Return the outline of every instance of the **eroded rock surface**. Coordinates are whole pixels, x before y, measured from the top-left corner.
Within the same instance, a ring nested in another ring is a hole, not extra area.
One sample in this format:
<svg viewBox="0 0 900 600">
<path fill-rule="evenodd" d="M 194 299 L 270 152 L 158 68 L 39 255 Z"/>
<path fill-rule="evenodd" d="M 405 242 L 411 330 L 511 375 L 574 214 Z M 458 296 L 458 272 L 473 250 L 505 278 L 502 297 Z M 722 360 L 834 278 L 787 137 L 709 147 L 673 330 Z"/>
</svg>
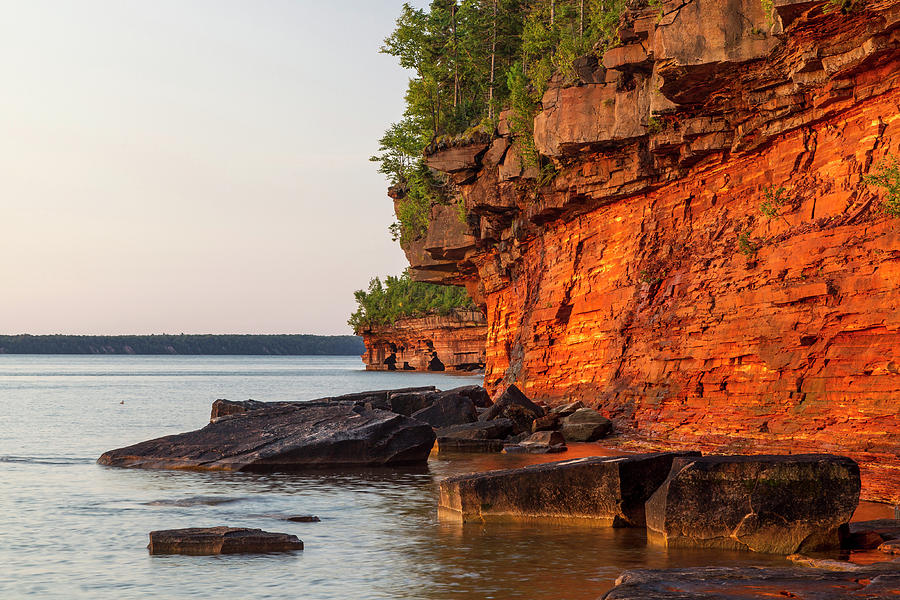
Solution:
<svg viewBox="0 0 900 600">
<path fill-rule="evenodd" d="M 485 383 L 491 393 L 515 382 L 529 397 L 561 403 L 579 399 L 608 415 L 621 429 L 703 450 L 758 453 L 841 452 L 860 462 L 866 499 L 900 502 L 900 417 L 896 408 L 900 392 L 900 230 L 897 221 L 879 208 L 885 192 L 862 181 L 890 154 L 900 157 L 900 1 L 872 0 L 842 12 L 829 1 L 685 0 L 628 12 L 618 32 L 624 43 L 596 61 L 579 60 L 580 86 L 548 90 L 535 123 L 535 141 L 559 172 L 542 188 L 526 170 L 502 114 L 494 142 L 477 138 L 468 152 L 446 145 L 432 149 L 431 165 L 445 165 L 468 213 L 468 230 L 476 242 L 457 260 L 435 248 L 410 259 L 434 280 L 467 285 L 487 317 Z M 768 195 L 774 210 L 762 211 Z"/>
<path fill-rule="evenodd" d="M 719 600 L 757 598 L 792 598 L 800 600 L 895 600 L 900 586 L 900 573 L 895 566 L 874 566 L 863 570 L 844 572 L 800 568 L 710 567 L 658 570 L 628 570 L 618 578 L 616 587 L 603 596 L 603 600 Z"/>
<path fill-rule="evenodd" d="M 691 453 L 659 453 L 614 457 L 593 457 L 534 465 L 523 468 L 488 472 L 447 478 L 440 483 L 440 507 L 442 515 L 467 522 L 509 518 L 551 518 L 584 519 L 604 526 L 644 526 L 644 503 L 669 474 L 673 458 Z"/>
<path fill-rule="evenodd" d="M 858 504 L 860 489 L 859 468 L 850 458 L 830 455 L 775 456 L 710 456 L 674 459 L 669 477 L 646 503 L 646 519 L 649 539 L 675 547 L 718 547 L 788 555 L 798 552 L 840 547 L 842 530 L 849 521 Z"/>
<path fill-rule="evenodd" d="M 391 466 L 425 463 L 435 440 L 435 434 L 430 426 L 395 413 L 366 407 L 350 401 L 320 401 L 279 405 L 223 417 L 199 430 L 155 439 L 104 453 L 98 461 L 101 465 L 159 469 L 188 469 L 268 472 L 297 470 L 310 467 Z"/>
<path fill-rule="evenodd" d="M 203 555 L 284 552 L 303 550 L 303 542 L 294 535 L 282 533 L 272 533 L 257 529 L 225 527 L 213 527 L 211 528 L 191 528 L 153 531 L 149 533 L 150 541 L 148 548 L 150 554 L 174 554 Z"/>
<path fill-rule="evenodd" d="M 534 420 L 544 415 L 544 410 L 529 399 L 514 385 L 510 385 L 490 407 L 478 416 L 478 421 L 488 421 L 499 418 L 510 419 L 514 424 L 514 433 L 531 432 Z"/>
</svg>

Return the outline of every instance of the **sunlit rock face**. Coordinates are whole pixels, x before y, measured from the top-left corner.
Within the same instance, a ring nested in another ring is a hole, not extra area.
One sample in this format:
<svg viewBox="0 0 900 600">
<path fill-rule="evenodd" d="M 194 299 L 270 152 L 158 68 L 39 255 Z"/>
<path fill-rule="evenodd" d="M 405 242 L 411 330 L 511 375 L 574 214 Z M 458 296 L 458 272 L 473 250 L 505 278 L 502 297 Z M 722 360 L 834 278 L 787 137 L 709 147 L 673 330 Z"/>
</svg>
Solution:
<svg viewBox="0 0 900 600">
<path fill-rule="evenodd" d="M 453 151 L 449 175 L 465 205 L 471 243 L 452 267 L 442 258 L 443 282 L 465 283 L 487 317 L 486 386 L 494 390 L 514 382 L 530 397 L 555 403 L 579 399 L 612 418 L 618 429 L 636 431 L 669 446 L 748 452 L 832 451 L 850 455 L 861 464 L 864 498 L 900 501 L 900 221 L 880 210 L 882 190 L 862 182 L 889 153 L 900 157 L 900 1 L 875 0 L 845 15 L 820 1 L 777 0 L 770 16 L 757 0 L 689 0 L 626 16 L 620 31 L 624 44 L 593 64 L 579 62 L 582 84 L 549 90 L 535 122 L 535 143 L 559 170 L 551 182 L 538 186 L 536 171 L 521 164 L 521 153 L 503 118 L 491 145 L 478 138 L 474 152 Z M 442 148 L 434 150 L 428 164 L 441 165 Z"/>
<path fill-rule="evenodd" d="M 430 315 L 422 317 L 399 319 L 389 326 L 370 328 L 359 332 L 366 346 L 366 352 L 362 357 L 367 370 L 385 370 L 389 367 L 384 361 L 392 354 L 396 355 L 396 369 L 403 370 L 405 362 L 411 370 L 426 371 L 435 352 L 447 371 L 455 371 L 475 369 L 484 365 L 487 328 L 484 314 L 477 310 L 458 310 L 448 315 Z"/>
</svg>

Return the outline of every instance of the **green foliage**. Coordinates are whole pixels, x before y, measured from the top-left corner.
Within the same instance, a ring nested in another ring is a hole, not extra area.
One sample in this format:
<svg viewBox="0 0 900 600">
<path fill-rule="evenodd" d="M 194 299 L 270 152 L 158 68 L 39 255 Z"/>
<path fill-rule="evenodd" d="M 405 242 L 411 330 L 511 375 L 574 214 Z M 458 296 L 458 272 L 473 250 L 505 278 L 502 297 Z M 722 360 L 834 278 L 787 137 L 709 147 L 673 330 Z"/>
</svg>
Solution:
<svg viewBox="0 0 900 600">
<path fill-rule="evenodd" d="M 357 290 L 354 294 L 357 304 L 357 309 L 347 322 L 357 333 L 371 327 L 393 324 L 398 318 L 419 316 L 434 313 L 446 315 L 457 309 L 474 309 L 475 307 L 464 288 L 416 282 L 410 278 L 407 270 L 400 277 L 388 276 L 383 283 L 377 276 L 371 280 L 367 290 Z"/>
<path fill-rule="evenodd" d="M 738 250 L 748 258 L 754 257 L 760 246 L 759 243 L 752 238 L 749 231 L 741 232 L 738 237 L 737 244 Z"/>
<path fill-rule="evenodd" d="M 824 11 L 825 13 L 832 12 L 840 10 L 844 14 L 851 12 L 861 7 L 865 0 L 827 0 Z"/>
<path fill-rule="evenodd" d="M 870 185 L 874 185 L 882 188 L 885 192 L 885 196 L 882 201 L 882 209 L 890 215 L 896 217 L 900 217 L 900 162 L 894 155 L 889 155 L 878 165 L 875 173 L 864 176 L 863 181 Z"/>
<path fill-rule="evenodd" d="M 763 12 L 765 16 L 767 24 L 771 28 L 774 24 L 774 0 L 761 0 L 761 4 Z"/>
<path fill-rule="evenodd" d="M 770 219 L 777 217 L 781 206 L 785 203 L 786 199 L 785 194 L 787 190 L 783 187 L 776 188 L 773 184 L 763 189 L 764 197 L 764 201 L 760 204 L 759 208 L 763 215 Z"/>
<path fill-rule="evenodd" d="M 649 133 L 653 134 L 662 131 L 663 127 L 663 121 L 659 118 L 655 116 L 651 116 L 648 122 L 648 129 Z"/>
<path fill-rule="evenodd" d="M 76 335 L 0 335 L 0 354 L 127 354 L 150 355 L 359 355 L 366 351 L 361 339 L 355 336 L 281 335 L 226 334 L 222 335 L 196 334 L 178 335 L 161 334 L 155 335 L 86 336 Z"/>
</svg>

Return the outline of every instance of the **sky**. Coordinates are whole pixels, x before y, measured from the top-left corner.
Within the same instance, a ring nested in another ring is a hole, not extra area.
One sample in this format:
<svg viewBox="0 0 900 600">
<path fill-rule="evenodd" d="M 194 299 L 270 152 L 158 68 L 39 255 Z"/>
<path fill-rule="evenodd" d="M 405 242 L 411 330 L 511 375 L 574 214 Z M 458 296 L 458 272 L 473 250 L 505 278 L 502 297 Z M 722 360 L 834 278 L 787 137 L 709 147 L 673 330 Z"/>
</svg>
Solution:
<svg viewBox="0 0 900 600">
<path fill-rule="evenodd" d="M 355 306 L 352 294 L 376 275 L 399 274 L 406 266 L 403 253 L 387 232 L 394 215 L 384 179 L 369 160 L 384 129 L 401 115 L 408 74 L 377 50 L 399 14 L 402 1 L 379 0 L 334 2 L 291 0 L 0 0 L 0 277 L 0 334 L 293 333 L 350 334 L 346 321 Z"/>
</svg>

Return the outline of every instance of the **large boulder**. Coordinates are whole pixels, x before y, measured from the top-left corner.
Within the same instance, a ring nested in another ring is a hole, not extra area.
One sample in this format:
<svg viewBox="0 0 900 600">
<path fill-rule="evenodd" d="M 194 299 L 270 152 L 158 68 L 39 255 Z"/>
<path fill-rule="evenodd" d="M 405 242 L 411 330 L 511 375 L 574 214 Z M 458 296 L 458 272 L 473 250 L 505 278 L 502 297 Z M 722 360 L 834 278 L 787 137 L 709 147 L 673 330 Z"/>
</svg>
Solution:
<svg viewBox="0 0 900 600">
<path fill-rule="evenodd" d="M 478 416 L 478 420 L 487 421 L 498 418 L 509 418 L 515 425 L 515 433 L 531 432 L 533 421 L 544 415 L 544 410 L 529 399 L 514 385 L 510 385 L 496 401 L 493 405 Z"/>
<path fill-rule="evenodd" d="M 512 433 L 515 424 L 509 419 L 499 418 L 491 421 L 480 421 L 443 428 L 436 430 L 438 452 L 458 452 L 473 453 L 502 452 L 504 445 L 503 440 Z"/>
<path fill-rule="evenodd" d="M 427 423 L 435 428 L 440 428 L 469 423 L 476 421 L 477 417 L 474 403 L 467 397 L 457 394 L 439 395 L 434 401 L 432 405 L 412 414 L 413 419 Z"/>
<path fill-rule="evenodd" d="M 776 554 L 788 554 L 840 546 L 840 531 L 849 521 L 858 503 L 860 488 L 859 468 L 853 460 L 841 456 L 815 454 L 811 455 L 759 456 L 712 456 L 674 459 L 671 474 L 647 502 L 646 517 L 649 536 L 670 546 L 692 546 L 750 550 Z"/>
<path fill-rule="evenodd" d="M 495 471 L 450 477 L 440 483 L 440 514 L 467 522 L 509 518 L 561 518 L 584 519 L 602 525 L 640 527 L 644 525 L 644 503 L 666 478 L 674 458 L 699 453 L 655 453 L 613 457 L 592 457 L 527 466 L 523 468 Z"/>
<path fill-rule="evenodd" d="M 368 408 L 351 402 L 307 402 L 263 408 L 240 414 L 223 417 L 199 430 L 155 439 L 104 453 L 97 462 L 110 466 L 164 469 L 190 469 L 270 472 L 298 470 L 311 467 L 389 466 L 425 463 L 435 440 L 434 432 L 428 425 L 392 412 Z"/>
<path fill-rule="evenodd" d="M 282 533 L 272 533 L 257 529 L 222 527 L 194 528 L 152 531 L 149 535 L 150 541 L 148 548 L 150 554 L 174 554 L 203 555 L 282 552 L 303 550 L 303 542 L 294 535 Z"/>
<path fill-rule="evenodd" d="M 588 408 L 581 408 L 561 419 L 561 433 L 568 442 L 592 442 L 608 435 L 612 430 L 612 422 L 594 409 Z"/>
<path fill-rule="evenodd" d="M 628 570 L 620 575 L 614 588 L 602 596 L 603 600 L 739 600 L 769 598 L 785 598 L 825 600 L 895 600 L 900 586 L 900 571 L 896 565 L 881 564 L 845 571 L 834 571 L 805 568 L 741 567 L 702 567 L 652 570 L 646 569 Z"/>
</svg>

